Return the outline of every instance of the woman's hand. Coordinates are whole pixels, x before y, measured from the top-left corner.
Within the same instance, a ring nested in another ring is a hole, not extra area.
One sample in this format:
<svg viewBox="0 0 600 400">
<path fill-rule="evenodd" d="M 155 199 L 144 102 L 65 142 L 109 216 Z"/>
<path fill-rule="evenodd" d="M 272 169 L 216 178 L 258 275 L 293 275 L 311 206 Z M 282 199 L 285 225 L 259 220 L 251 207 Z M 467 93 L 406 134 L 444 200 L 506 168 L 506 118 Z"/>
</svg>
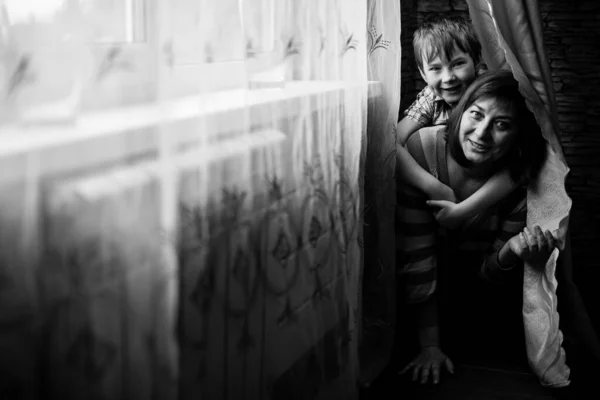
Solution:
<svg viewBox="0 0 600 400">
<path fill-rule="evenodd" d="M 531 232 L 526 226 L 523 231 L 509 240 L 507 244 L 512 252 L 514 254 L 522 260 L 527 262 L 536 267 L 543 269 L 549 257 L 557 245 L 557 239 L 547 229 L 544 233 L 540 227 L 536 225 Z"/>
<path fill-rule="evenodd" d="M 442 226 L 449 229 L 453 229 L 457 227 L 466 219 L 459 204 L 450 201 L 442 200 L 430 200 L 425 203 L 433 209 L 433 213 L 437 222 Z"/>
<path fill-rule="evenodd" d="M 430 374 L 435 385 L 439 382 L 440 374 L 440 369 L 442 365 L 452 374 L 454 373 L 454 366 L 450 359 L 443 353 L 439 347 L 435 346 L 429 346 L 421 349 L 420 353 L 407 365 L 398 374 L 403 374 L 413 368 L 412 378 L 413 382 L 419 379 L 419 374 L 421 375 L 420 380 L 422 384 L 427 383 Z"/>
</svg>

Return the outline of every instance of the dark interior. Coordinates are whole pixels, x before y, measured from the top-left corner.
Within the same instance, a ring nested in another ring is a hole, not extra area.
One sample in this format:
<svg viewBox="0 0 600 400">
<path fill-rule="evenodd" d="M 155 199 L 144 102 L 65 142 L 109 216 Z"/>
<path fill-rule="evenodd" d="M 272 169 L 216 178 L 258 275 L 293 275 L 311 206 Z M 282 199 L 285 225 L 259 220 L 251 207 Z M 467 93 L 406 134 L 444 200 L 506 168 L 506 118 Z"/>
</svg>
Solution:
<svg viewBox="0 0 600 400">
<path fill-rule="evenodd" d="M 368 387 L 361 388 L 361 399 L 397 398 L 402 399 L 500 399 L 535 400 L 595 398 L 592 394 L 599 392 L 593 383 L 600 369 L 593 361 L 593 357 L 586 353 L 584 339 L 578 330 L 577 313 L 569 313 L 569 302 L 566 295 L 558 310 L 561 316 L 560 327 L 564 335 L 563 347 L 568 355 L 567 362 L 571 370 L 571 384 L 568 388 L 554 389 L 542 387 L 530 370 L 526 358 L 521 320 L 510 316 L 520 315 L 518 286 L 511 294 L 512 303 L 488 302 L 500 289 L 482 286 L 479 295 L 487 295 L 486 307 L 478 306 L 453 314 L 448 318 L 445 333 L 449 322 L 455 345 L 446 352 L 454 363 L 455 371 L 453 376 L 444 371 L 439 385 L 414 383 L 409 375 L 398 375 L 399 371 L 411 360 L 416 351 L 416 339 L 408 325 L 410 321 L 410 310 L 402 301 L 398 302 L 399 325 L 407 328 L 397 330 L 392 361 L 386 370 Z M 559 261 L 559 269 L 556 274 L 559 288 L 564 288 L 561 294 L 567 290 L 568 278 L 560 268 L 563 264 Z M 494 325 L 503 321 L 503 329 L 487 329 L 485 335 L 480 334 L 485 325 Z M 473 315 L 481 315 L 481 319 L 468 318 Z M 473 335 L 466 334 L 470 325 Z M 485 318 L 490 315 L 499 317 Z"/>
<path fill-rule="evenodd" d="M 457 336 L 468 345 L 453 358 L 456 370 L 454 375 L 445 374 L 438 386 L 413 383 L 410 376 L 399 376 L 397 372 L 409 361 L 414 353 L 414 339 L 409 332 L 406 306 L 398 300 L 398 318 L 392 362 L 383 374 L 367 388 L 362 388 L 361 397 L 365 399 L 393 398 L 400 399 L 513 399 L 600 398 L 600 390 L 594 384 L 600 371 L 593 348 L 600 328 L 600 311 L 596 286 L 600 275 L 597 268 L 598 220 L 598 155 L 597 137 L 592 134 L 600 124 L 600 115 L 589 83 L 600 84 L 598 41 L 600 34 L 600 24 L 597 18 L 600 8 L 600 4 L 588 1 L 569 1 L 550 0 L 539 2 L 544 31 L 544 38 L 552 73 L 559 114 L 560 137 L 570 170 L 566 184 L 568 193 L 573 201 L 570 222 L 571 253 L 566 255 L 571 261 L 568 267 L 559 259 L 557 270 L 560 328 L 564 335 L 563 343 L 571 373 L 571 386 L 563 389 L 552 389 L 541 387 L 527 365 L 523 343 L 517 335 L 504 336 L 508 331 L 515 332 L 515 328 L 478 337 Z M 414 61 L 412 50 L 412 34 L 420 22 L 432 15 L 440 13 L 469 17 L 466 0 L 409 0 L 402 2 L 402 89 L 400 117 L 424 85 Z M 453 326 L 466 326 L 469 321 L 452 316 Z M 482 351 L 481 342 L 496 344 Z M 473 315 L 481 310 L 472 309 Z M 521 327 L 516 330 L 522 335 Z"/>
</svg>

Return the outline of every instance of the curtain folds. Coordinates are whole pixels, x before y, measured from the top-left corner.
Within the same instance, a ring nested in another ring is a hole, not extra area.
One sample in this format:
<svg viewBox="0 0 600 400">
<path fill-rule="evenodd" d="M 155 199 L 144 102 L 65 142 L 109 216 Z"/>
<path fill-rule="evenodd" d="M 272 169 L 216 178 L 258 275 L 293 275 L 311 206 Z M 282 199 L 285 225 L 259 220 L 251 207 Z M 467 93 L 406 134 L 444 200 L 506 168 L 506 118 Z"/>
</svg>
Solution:
<svg viewBox="0 0 600 400">
<path fill-rule="evenodd" d="M 551 74 L 544 46 L 541 17 L 537 0 L 516 1 L 467 0 L 472 21 L 478 34 L 482 41 L 484 58 L 490 69 L 510 69 L 517 80 L 530 108 L 534 113 L 548 143 L 548 159 L 536 184 L 528 189 L 528 226 L 539 224 L 542 228 L 557 232 L 560 242 L 560 257 L 557 263 L 558 249 L 551 257 L 544 273 L 537 273 L 527 265 L 525 271 L 523 298 L 523 313 L 526 335 L 528 359 L 533 370 L 544 385 L 560 387 L 568 385 L 570 376 L 569 359 L 562 346 L 563 333 L 559 327 L 558 302 L 566 302 L 562 309 L 569 311 L 569 315 L 561 315 L 561 319 L 569 322 L 584 341 L 589 351 L 599 355 L 599 347 L 577 289 L 572 282 L 568 222 L 572 202 L 565 190 L 565 180 L 569 170 L 561 149 L 555 99 Z M 557 275 L 562 278 L 561 297 L 557 298 Z"/>
<path fill-rule="evenodd" d="M 386 366 L 391 356 L 396 320 L 395 269 L 395 236 L 394 223 L 395 193 L 395 134 L 394 129 L 397 122 L 400 98 L 401 48 L 400 36 L 401 26 L 401 1 L 368 0 L 367 34 L 368 46 L 368 76 L 369 80 L 382 82 L 383 95 L 369 102 L 367 128 L 367 155 L 365 173 L 365 226 L 364 230 L 365 258 L 362 287 L 363 295 L 362 331 L 363 335 L 360 354 L 361 362 L 361 382 L 368 385 Z"/>
</svg>

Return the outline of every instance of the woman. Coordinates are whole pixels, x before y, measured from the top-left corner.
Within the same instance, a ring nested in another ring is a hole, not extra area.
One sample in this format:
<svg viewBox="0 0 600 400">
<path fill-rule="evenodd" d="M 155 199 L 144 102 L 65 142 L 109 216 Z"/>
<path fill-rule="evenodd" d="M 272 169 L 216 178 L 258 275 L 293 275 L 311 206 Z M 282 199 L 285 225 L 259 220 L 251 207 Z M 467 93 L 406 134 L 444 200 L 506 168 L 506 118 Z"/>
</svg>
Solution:
<svg viewBox="0 0 600 400">
<path fill-rule="evenodd" d="M 454 366 L 448 355 L 466 356 L 496 352 L 501 355 L 525 348 L 521 322 L 523 261 L 543 269 L 557 241 L 549 231 L 542 232 L 539 226 L 526 228 L 526 191 L 523 186 L 489 209 L 450 231 L 441 231 L 435 221 L 435 216 L 449 204 L 442 201 L 428 201 L 420 192 L 405 186 L 399 198 L 398 218 L 400 243 L 400 274 L 404 281 L 406 298 L 414 315 L 419 347 L 417 354 L 401 373 L 412 370 L 413 380 L 418 379 L 424 384 L 431 375 L 434 384 L 438 382 L 442 365 L 452 372 Z M 420 129 L 405 145 L 413 157 L 430 173 L 453 189 L 459 202 L 469 197 L 499 170 L 507 169 L 515 182 L 526 182 L 537 177 L 546 154 L 546 145 L 534 117 L 527 107 L 510 72 L 489 72 L 478 77 L 465 93 L 451 115 L 447 126 Z"/>
</svg>

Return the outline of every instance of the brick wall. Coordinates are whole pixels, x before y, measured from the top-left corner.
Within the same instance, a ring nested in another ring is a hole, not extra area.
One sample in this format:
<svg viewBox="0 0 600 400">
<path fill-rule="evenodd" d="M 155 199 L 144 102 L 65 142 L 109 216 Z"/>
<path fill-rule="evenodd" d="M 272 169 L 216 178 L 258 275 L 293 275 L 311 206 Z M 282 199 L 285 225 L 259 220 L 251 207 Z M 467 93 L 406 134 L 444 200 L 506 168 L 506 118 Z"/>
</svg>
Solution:
<svg viewBox="0 0 600 400">
<path fill-rule="evenodd" d="M 600 182 L 600 97 L 596 94 L 600 84 L 600 50 L 597 46 L 600 41 L 600 3 L 593 1 L 577 1 L 545 0 L 540 2 L 540 9 L 544 25 L 544 36 L 552 72 L 558 106 L 558 115 L 561 132 L 561 142 L 571 171 L 567 180 L 567 190 L 573 201 L 573 207 L 571 215 L 571 227 L 573 248 L 574 278 L 580 289 L 595 325 L 596 331 L 600 333 L 600 307 L 597 294 L 597 286 L 600 281 L 599 257 L 600 239 Z"/>
<path fill-rule="evenodd" d="M 571 217 L 571 230 L 573 251 L 574 278 L 581 291 L 596 329 L 600 333 L 600 307 L 597 294 L 597 286 L 600 281 L 599 254 L 597 250 L 600 245 L 600 48 L 600 2 L 589 0 L 577 0 L 566 2 L 562 0 L 539 0 L 543 22 L 546 47 L 551 67 L 558 106 L 561 140 L 568 164 L 571 171 L 567 180 L 567 190 L 573 201 Z M 402 42 L 403 48 L 401 113 L 408 107 L 424 84 L 414 61 L 412 50 L 412 34 L 419 23 L 429 16 L 438 13 L 446 13 L 458 15 L 468 18 L 468 8 L 465 0 L 402 0 Z"/>
</svg>

